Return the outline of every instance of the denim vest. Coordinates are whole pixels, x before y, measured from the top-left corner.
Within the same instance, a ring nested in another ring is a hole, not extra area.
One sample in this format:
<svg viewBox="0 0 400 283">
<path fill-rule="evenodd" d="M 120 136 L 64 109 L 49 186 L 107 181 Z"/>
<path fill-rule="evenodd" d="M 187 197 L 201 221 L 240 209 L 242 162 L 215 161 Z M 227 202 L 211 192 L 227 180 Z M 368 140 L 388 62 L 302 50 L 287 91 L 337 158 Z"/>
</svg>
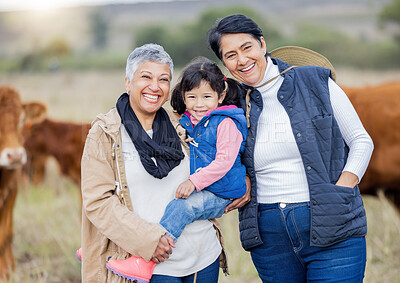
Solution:
<svg viewBox="0 0 400 283">
<path fill-rule="evenodd" d="M 205 188 L 219 197 L 232 199 L 242 197 L 246 191 L 245 176 L 246 178 L 246 169 L 241 160 L 241 156 L 244 150 L 247 132 L 246 120 L 242 109 L 238 108 L 232 108 L 234 109 L 214 110 L 207 116 L 203 117 L 199 123 L 193 127 L 189 117 L 185 113 L 179 121 L 187 131 L 188 135 L 195 140 L 189 144 L 190 148 L 190 174 L 194 173 L 201 168 L 208 166 L 216 158 L 217 127 L 224 119 L 228 117 L 232 119 L 243 136 L 243 140 L 237 157 L 232 167 L 225 176 L 220 179 L 209 186 Z"/>
<path fill-rule="evenodd" d="M 358 237 L 365 236 L 367 232 L 366 216 L 358 186 L 351 188 L 336 186 L 335 184 L 340 176 L 347 160 L 348 148 L 343 139 L 332 109 L 328 85 L 331 70 L 313 66 L 304 66 L 294 68 L 283 74 L 284 80 L 277 94 L 278 99 L 286 111 L 289 117 L 292 129 L 304 166 L 309 188 L 311 219 L 310 236 L 311 246 L 328 246 L 345 240 L 351 237 Z M 250 114 L 250 125 L 243 160 L 250 178 L 252 187 L 251 194 L 251 202 L 239 210 L 239 220 L 240 236 L 243 248 L 248 250 L 262 244 L 259 233 L 258 223 L 257 184 L 254 167 L 254 150 L 257 133 L 257 124 L 263 106 L 261 94 L 255 88 L 250 94 L 251 109 Z M 291 66 L 277 59 L 272 59 L 281 72 Z M 244 97 L 241 102 L 243 108 L 245 109 Z"/>
</svg>

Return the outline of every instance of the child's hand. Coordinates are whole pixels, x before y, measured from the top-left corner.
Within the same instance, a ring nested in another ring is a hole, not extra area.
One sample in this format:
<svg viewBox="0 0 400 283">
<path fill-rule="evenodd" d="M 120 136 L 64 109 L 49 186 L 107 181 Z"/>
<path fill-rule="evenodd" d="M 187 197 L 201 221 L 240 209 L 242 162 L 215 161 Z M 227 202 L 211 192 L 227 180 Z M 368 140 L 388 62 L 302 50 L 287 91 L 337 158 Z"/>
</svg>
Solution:
<svg viewBox="0 0 400 283">
<path fill-rule="evenodd" d="M 189 136 L 185 139 L 185 142 L 189 143 L 195 139 Z"/>
<path fill-rule="evenodd" d="M 189 180 L 187 180 L 179 185 L 176 191 L 175 199 L 176 197 L 176 199 L 180 198 L 185 199 L 189 197 L 191 193 L 195 190 L 195 187 L 193 183 Z"/>
</svg>

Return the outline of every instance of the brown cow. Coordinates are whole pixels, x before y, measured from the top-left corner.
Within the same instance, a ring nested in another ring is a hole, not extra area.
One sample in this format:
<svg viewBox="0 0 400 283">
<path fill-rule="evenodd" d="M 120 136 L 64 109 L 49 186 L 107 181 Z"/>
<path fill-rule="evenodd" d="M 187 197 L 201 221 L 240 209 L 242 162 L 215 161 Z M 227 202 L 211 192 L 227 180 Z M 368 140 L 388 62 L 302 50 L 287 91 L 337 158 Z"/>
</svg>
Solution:
<svg viewBox="0 0 400 283">
<path fill-rule="evenodd" d="M 46 161 L 49 156 L 54 157 L 58 162 L 62 174 L 68 177 L 76 184 L 80 187 L 81 173 L 81 158 L 87 134 L 90 128 L 90 124 L 82 123 L 84 124 L 55 121 L 46 118 L 43 122 L 25 128 L 23 134 L 26 140 L 25 145 L 28 155 L 28 161 L 25 172 L 28 174 L 33 183 L 37 184 L 43 181 Z"/>
<path fill-rule="evenodd" d="M 14 267 L 14 259 L 12 251 L 13 227 L 13 209 L 16 199 L 18 186 L 17 179 L 18 174 L 17 170 L 26 162 L 26 153 L 23 147 L 23 141 L 21 129 L 26 120 L 32 123 L 37 122 L 44 118 L 44 113 L 46 112 L 46 108 L 43 104 L 37 103 L 22 104 L 18 92 L 13 88 L 6 86 L 0 86 L 0 280 L 8 277 L 9 273 Z"/>
<path fill-rule="evenodd" d="M 400 213 L 400 82 L 393 82 L 375 86 L 359 88 L 343 88 L 351 101 L 359 116 L 365 128 L 371 137 L 374 143 L 374 151 L 368 168 L 359 186 L 362 194 L 376 194 L 378 189 L 384 190 L 386 195 L 393 200 Z"/>
</svg>

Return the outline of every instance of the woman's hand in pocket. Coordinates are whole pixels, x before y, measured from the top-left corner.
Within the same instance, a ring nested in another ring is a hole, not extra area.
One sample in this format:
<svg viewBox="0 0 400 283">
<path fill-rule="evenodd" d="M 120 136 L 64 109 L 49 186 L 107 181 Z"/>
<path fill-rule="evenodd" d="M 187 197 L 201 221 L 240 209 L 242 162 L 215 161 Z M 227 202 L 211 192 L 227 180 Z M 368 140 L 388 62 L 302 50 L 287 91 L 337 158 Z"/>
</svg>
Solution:
<svg viewBox="0 0 400 283">
<path fill-rule="evenodd" d="M 358 184 L 359 180 L 357 176 L 357 175 L 347 171 L 343 171 L 336 184 L 337 186 L 353 188 Z"/>
</svg>

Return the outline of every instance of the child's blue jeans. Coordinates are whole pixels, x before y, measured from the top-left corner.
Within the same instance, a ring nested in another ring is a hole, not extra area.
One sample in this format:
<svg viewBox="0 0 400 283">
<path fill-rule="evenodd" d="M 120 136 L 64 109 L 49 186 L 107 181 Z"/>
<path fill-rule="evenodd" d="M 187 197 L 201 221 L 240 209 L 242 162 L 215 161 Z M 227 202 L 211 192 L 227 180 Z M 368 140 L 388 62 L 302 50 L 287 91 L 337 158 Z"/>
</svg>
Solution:
<svg viewBox="0 0 400 283">
<path fill-rule="evenodd" d="M 172 200 L 167 206 L 159 224 L 167 230 L 167 235 L 175 241 L 180 236 L 186 225 L 190 224 L 196 220 L 204 220 L 214 218 L 218 218 L 222 216 L 226 206 L 232 202 L 232 200 L 219 197 L 212 193 L 206 190 L 198 191 L 194 191 L 187 199 L 181 199 L 181 198 Z"/>
</svg>

